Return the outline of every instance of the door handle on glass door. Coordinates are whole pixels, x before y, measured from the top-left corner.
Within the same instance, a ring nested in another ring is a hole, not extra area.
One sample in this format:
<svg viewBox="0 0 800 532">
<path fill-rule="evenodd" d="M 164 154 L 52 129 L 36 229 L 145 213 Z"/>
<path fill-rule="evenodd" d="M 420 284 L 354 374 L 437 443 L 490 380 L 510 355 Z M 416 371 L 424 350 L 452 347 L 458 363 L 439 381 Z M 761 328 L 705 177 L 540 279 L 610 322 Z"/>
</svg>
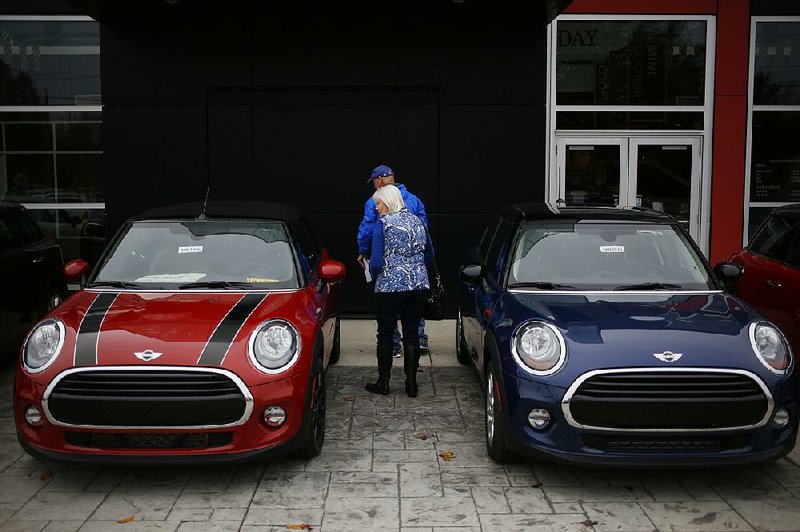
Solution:
<svg viewBox="0 0 800 532">
<path fill-rule="evenodd" d="M 766 281 L 769 286 L 775 288 L 779 288 L 782 286 L 780 282 L 780 281 L 771 279 Z"/>
</svg>

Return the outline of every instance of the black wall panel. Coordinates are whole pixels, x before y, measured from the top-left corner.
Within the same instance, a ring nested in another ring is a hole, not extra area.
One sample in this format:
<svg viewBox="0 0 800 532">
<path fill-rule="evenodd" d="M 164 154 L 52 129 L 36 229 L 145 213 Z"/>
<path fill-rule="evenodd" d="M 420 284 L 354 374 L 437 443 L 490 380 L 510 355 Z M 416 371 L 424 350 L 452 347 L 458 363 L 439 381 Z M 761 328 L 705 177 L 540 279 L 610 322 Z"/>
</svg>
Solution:
<svg viewBox="0 0 800 532">
<path fill-rule="evenodd" d="M 545 21 L 538 24 L 518 8 L 478 0 L 459 4 L 448 1 L 345 4 L 285 5 L 237 0 L 205 11 L 201 3 L 146 2 L 146 9 L 100 10 L 104 115 L 104 170 L 109 228 L 114 229 L 125 217 L 158 204 L 202 200 L 210 184 L 210 199 L 257 199 L 292 202 L 306 212 L 321 242 L 350 268 L 342 300 L 345 311 L 359 313 L 372 311 L 372 296 L 354 260 L 357 253 L 355 235 L 371 185 L 365 182 L 372 167 L 384 163 L 394 167 L 401 182 L 425 202 L 446 285 L 449 312 L 455 313 L 456 268 L 468 247 L 476 243 L 490 214 L 502 204 L 543 199 L 544 190 L 546 58 Z"/>
</svg>

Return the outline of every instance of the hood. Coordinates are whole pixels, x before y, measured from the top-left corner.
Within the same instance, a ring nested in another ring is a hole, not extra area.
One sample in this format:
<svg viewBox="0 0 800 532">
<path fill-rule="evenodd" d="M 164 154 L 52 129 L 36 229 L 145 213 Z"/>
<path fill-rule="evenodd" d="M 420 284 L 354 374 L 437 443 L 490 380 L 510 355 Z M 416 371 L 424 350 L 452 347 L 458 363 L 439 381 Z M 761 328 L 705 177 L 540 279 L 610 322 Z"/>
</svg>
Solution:
<svg viewBox="0 0 800 532">
<path fill-rule="evenodd" d="M 203 292 L 181 293 L 163 292 L 121 293 L 84 291 L 71 298 L 56 310 L 54 317 L 62 318 L 67 328 L 67 338 L 60 358 L 62 363 L 69 365 L 197 365 L 221 366 L 230 351 L 243 349 L 251 330 L 267 316 L 279 314 L 288 294 L 227 292 L 223 293 Z"/>
<path fill-rule="evenodd" d="M 506 294 L 503 300 L 502 325 L 498 322 L 498 334 L 502 328 L 503 342 L 508 346 L 515 327 L 532 318 L 554 324 L 564 335 L 569 360 L 561 372 L 570 381 L 580 374 L 593 369 L 629 367 L 734 367 L 762 373 L 763 368 L 753 352 L 749 340 L 749 323 L 761 318 L 732 296 L 722 293 L 684 294 L 630 294 L 560 295 L 554 294 Z M 682 355 L 672 362 L 664 362 L 653 355 L 667 352 Z"/>
</svg>

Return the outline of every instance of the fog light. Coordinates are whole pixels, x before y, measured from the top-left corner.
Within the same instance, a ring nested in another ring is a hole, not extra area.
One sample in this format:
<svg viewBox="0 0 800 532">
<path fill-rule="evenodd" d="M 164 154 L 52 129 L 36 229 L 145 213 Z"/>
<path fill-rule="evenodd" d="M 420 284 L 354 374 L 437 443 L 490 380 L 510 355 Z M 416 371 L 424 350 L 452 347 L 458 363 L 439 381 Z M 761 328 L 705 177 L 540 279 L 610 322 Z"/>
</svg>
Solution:
<svg viewBox="0 0 800 532">
<path fill-rule="evenodd" d="M 275 428 L 282 426 L 285 422 L 286 418 L 286 414 L 283 408 L 276 406 L 270 406 L 265 409 L 263 416 L 265 421 L 268 426 Z"/>
<path fill-rule="evenodd" d="M 550 416 L 549 412 L 545 409 L 534 409 L 529 413 L 528 420 L 531 427 L 536 430 L 541 430 L 547 427 L 550 421 Z"/>
<path fill-rule="evenodd" d="M 773 418 L 773 426 L 777 428 L 782 428 L 786 426 L 789 422 L 789 412 L 784 408 L 782 408 L 776 412 Z"/>
<path fill-rule="evenodd" d="M 32 426 L 37 427 L 42 425 L 42 416 L 40 410 L 33 406 L 29 406 L 25 411 L 24 415 L 27 423 Z"/>
</svg>

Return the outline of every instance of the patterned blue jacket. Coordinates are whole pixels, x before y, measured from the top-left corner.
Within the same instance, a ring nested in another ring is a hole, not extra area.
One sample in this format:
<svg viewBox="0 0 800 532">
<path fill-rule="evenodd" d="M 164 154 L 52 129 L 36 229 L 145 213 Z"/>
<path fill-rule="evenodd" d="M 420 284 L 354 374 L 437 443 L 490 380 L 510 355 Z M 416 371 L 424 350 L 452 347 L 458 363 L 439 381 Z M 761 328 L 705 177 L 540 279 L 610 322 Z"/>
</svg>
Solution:
<svg viewBox="0 0 800 532">
<path fill-rule="evenodd" d="M 357 239 L 360 255 L 369 256 L 372 245 L 373 226 L 379 219 L 374 199 L 371 197 L 365 202 L 364 211 L 364 215 L 359 225 Z M 425 226 L 428 226 L 427 216 L 423 202 L 413 194 L 407 190 L 403 184 L 394 184 L 399 189 L 405 205 L 411 213 L 421 219 Z"/>
<path fill-rule="evenodd" d="M 399 211 L 382 217 L 375 223 L 372 238 L 372 250 L 370 260 L 370 270 L 375 282 L 375 292 L 397 292 L 426 289 L 430 287 L 425 262 L 431 262 L 433 255 L 425 227 L 419 218 L 405 208 Z"/>
</svg>

